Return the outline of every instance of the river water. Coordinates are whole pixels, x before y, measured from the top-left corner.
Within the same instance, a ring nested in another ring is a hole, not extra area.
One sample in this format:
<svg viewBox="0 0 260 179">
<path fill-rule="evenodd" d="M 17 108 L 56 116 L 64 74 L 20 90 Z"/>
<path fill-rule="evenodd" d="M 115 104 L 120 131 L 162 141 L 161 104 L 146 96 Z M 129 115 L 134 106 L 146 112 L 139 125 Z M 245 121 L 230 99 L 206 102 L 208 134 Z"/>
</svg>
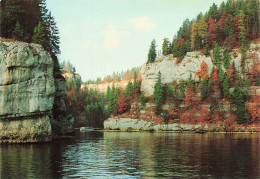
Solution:
<svg viewBox="0 0 260 179">
<path fill-rule="evenodd" d="M 37 144 L 22 144 L 0 145 L 0 178 L 104 178 L 259 178 L 259 134 L 210 134 L 182 133 L 159 133 L 137 132 L 108 132 L 95 131 L 91 132 L 78 133 L 74 140 L 70 140 L 56 141 L 51 143 Z"/>
</svg>

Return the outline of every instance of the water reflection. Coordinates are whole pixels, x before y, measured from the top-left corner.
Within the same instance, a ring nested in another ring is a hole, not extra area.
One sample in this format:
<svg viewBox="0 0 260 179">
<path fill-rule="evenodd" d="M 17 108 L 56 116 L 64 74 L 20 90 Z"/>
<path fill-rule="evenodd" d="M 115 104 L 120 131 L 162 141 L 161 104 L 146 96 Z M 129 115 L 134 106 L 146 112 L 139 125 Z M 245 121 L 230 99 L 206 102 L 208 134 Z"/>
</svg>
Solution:
<svg viewBox="0 0 260 179">
<path fill-rule="evenodd" d="M 75 140 L 50 143 L 46 144 L 12 145 L 0 145 L 0 178 L 45 178 L 78 177 L 80 176 L 94 178 L 166 178 L 164 177 L 175 178 L 259 178 L 259 134 L 230 134 L 232 135 L 218 134 L 169 133 L 125 132 L 88 132 L 84 133 L 79 133 Z"/>
</svg>

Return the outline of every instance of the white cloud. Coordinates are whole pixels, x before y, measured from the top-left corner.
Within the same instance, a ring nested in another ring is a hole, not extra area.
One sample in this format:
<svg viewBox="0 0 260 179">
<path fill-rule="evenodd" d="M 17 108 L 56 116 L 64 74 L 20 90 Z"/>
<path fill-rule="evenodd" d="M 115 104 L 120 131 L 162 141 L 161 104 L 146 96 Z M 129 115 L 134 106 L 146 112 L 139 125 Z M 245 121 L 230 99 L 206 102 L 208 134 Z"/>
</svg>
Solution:
<svg viewBox="0 0 260 179">
<path fill-rule="evenodd" d="M 104 46 L 107 48 L 116 48 L 119 44 L 120 37 L 129 36 L 129 33 L 125 31 L 117 30 L 115 26 L 110 24 L 111 25 L 108 25 L 104 31 L 105 38 L 104 42 Z"/>
<path fill-rule="evenodd" d="M 138 31 L 149 31 L 155 28 L 156 24 L 155 24 L 152 22 L 146 17 L 140 17 L 138 18 L 132 18 L 127 20 L 127 23 L 133 25 L 135 30 Z"/>
</svg>

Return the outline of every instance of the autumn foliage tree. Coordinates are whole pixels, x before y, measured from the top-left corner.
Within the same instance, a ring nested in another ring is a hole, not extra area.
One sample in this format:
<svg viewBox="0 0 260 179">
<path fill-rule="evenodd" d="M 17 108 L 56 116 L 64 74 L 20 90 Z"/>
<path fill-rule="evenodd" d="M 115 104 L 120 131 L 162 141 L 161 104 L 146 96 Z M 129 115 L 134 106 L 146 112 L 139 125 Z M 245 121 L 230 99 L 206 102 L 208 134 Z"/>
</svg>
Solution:
<svg viewBox="0 0 260 179">
<path fill-rule="evenodd" d="M 255 95 L 255 94 L 251 96 L 251 100 L 247 105 L 247 109 L 250 114 L 251 114 L 252 118 L 252 122 L 257 123 L 259 123 L 260 121 L 260 97 L 259 95 Z"/>
<path fill-rule="evenodd" d="M 216 41 L 216 26 L 215 22 L 211 17 L 208 22 L 209 25 L 208 30 L 208 37 L 210 46 L 213 47 Z"/>
<path fill-rule="evenodd" d="M 207 63 L 203 60 L 203 61 L 200 66 L 200 70 L 196 73 L 197 75 L 200 79 L 203 78 L 208 79 L 209 78 L 208 71 L 208 67 Z"/>
</svg>

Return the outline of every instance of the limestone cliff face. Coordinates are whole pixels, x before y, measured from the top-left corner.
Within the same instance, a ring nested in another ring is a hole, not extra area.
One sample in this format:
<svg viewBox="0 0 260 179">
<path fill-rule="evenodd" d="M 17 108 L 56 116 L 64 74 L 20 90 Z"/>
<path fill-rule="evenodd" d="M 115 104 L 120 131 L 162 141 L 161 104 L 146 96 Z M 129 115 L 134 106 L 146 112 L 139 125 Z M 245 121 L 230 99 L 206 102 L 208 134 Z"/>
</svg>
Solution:
<svg viewBox="0 0 260 179">
<path fill-rule="evenodd" d="M 105 94 L 107 90 L 108 85 L 111 89 L 113 85 L 117 88 L 124 88 L 122 89 L 126 88 L 126 87 L 128 83 L 128 81 L 121 81 L 119 82 L 113 82 L 101 84 L 92 84 L 84 85 L 84 83 L 81 87 L 81 89 L 86 89 L 91 90 L 89 89 L 96 90 L 101 93 L 104 93 Z"/>
<path fill-rule="evenodd" d="M 54 136 L 57 137 L 65 134 L 71 132 L 72 128 L 70 119 L 68 119 L 64 102 L 66 91 L 64 78 L 55 70 L 56 63 L 46 51 L 39 45 L 20 42 L 0 42 L 0 142 L 40 142 L 52 140 Z"/>
<path fill-rule="evenodd" d="M 200 69 L 201 62 L 204 61 L 208 64 L 208 68 L 209 74 L 213 68 L 212 57 L 207 57 L 203 55 L 199 52 L 188 52 L 180 64 L 176 64 L 176 58 L 173 58 L 173 55 L 163 56 L 156 59 L 155 62 L 143 65 L 140 72 L 142 77 L 141 91 L 143 92 L 145 96 L 152 96 L 154 89 L 154 85 L 157 80 L 158 73 L 160 70 L 163 83 L 170 83 L 174 81 L 177 82 L 180 80 L 188 80 L 191 74 L 192 80 L 198 81 L 199 79 L 195 73 Z M 236 70 L 240 73 L 242 71 L 241 66 L 241 55 L 236 48 L 231 54 L 237 54 L 235 57 L 231 55 L 231 62 L 234 61 Z M 260 44 L 251 44 L 250 48 L 247 52 L 247 56 L 250 56 L 253 52 L 260 56 L 260 52 L 259 50 Z M 252 59 L 247 58 L 245 62 L 245 73 L 249 72 L 250 67 L 252 64 Z"/>
</svg>

